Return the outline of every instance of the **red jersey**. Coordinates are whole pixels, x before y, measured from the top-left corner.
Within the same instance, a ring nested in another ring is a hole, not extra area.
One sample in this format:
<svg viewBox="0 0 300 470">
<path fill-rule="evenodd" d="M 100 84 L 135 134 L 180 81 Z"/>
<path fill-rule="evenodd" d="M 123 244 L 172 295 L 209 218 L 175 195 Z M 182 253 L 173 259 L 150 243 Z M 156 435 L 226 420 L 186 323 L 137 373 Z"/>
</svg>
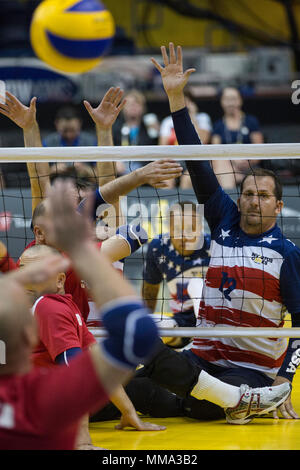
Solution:
<svg viewBox="0 0 300 470">
<path fill-rule="evenodd" d="M 14 260 L 10 257 L 8 253 L 4 257 L 0 259 L 0 271 L 3 273 L 16 269 L 17 265 Z"/>
<path fill-rule="evenodd" d="M 14 375 L 0 376 L 0 450 L 70 450 L 74 449 L 78 426 L 82 417 L 88 413 L 93 413 L 108 403 L 109 397 L 100 382 L 88 350 L 73 359 L 69 366 L 61 365 L 54 368 L 33 368 L 29 373 L 22 375 Z"/>
<path fill-rule="evenodd" d="M 68 349 L 75 348 L 85 349 L 92 344 L 96 342 L 94 336 L 89 331 L 76 304 L 74 303 L 70 294 L 61 295 L 57 294 L 52 294 L 39 297 L 32 308 L 32 312 L 36 318 L 39 332 L 39 344 L 34 348 L 32 357 L 35 365 L 48 367 L 55 364 L 55 360 L 57 356 Z"/>
</svg>

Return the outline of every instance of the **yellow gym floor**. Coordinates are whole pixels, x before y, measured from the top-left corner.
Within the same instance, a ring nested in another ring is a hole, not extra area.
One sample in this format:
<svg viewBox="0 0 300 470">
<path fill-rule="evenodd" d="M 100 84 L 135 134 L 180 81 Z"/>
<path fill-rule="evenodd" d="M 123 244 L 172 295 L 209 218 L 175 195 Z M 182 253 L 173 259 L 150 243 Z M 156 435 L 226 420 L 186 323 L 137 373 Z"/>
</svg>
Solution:
<svg viewBox="0 0 300 470">
<path fill-rule="evenodd" d="M 94 445 L 110 450 L 300 450 L 300 420 L 288 420 L 283 418 L 276 420 L 271 417 L 257 418 L 247 425 L 228 425 L 226 421 L 202 422 L 186 418 L 177 418 L 155 419 L 144 417 L 145 420 L 167 426 L 166 431 L 150 432 L 141 432 L 129 429 L 119 431 L 113 428 L 119 421 L 93 423 L 89 426 Z M 292 401 L 295 410 L 300 417 L 300 374 L 298 370 L 293 382 Z"/>
</svg>

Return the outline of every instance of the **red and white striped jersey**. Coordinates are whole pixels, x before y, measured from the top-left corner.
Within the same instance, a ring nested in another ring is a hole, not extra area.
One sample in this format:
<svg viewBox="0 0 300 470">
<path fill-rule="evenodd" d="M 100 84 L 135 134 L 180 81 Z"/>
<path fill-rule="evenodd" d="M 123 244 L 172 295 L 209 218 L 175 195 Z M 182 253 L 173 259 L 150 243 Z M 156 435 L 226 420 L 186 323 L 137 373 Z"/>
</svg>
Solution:
<svg viewBox="0 0 300 470">
<path fill-rule="evenodd" d="M 287 311 L 300 314 L 300 249 L 284 236 L 278 226 L 258 236 L 250 236 L 242 231 L 239 224 L 240 216 L 236 205 L 220 187 L 205 205 L 205 214 L 212 232 L 211 257 L 203 291 L 203 297 L 199 311 L 199 326 L 240 327 L 282 327 Z M 225 367 L 245 367 L 261 371 L 274 379 L 284 359 L 287 347 L 287 338 L 230 337 L 222 338 L 206 338 L 196 337 L 193 343 L 192 350 L 196 355 L 217 365 Z"/>
</svg>

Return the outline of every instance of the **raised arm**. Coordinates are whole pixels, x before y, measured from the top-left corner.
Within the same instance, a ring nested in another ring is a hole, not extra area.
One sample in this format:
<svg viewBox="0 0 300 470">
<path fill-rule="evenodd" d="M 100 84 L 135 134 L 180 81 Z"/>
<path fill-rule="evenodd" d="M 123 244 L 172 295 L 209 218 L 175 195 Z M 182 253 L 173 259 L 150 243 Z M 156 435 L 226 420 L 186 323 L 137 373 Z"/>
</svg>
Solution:
<svg viewBox="0 0 300 470">
<path fill-rule="evenodd" d="M 93 108 L 89 102 L 85 100 L 84 105 L 95 124 L 97 137 L 98 146 L 113 146 L 112 126 L 123 108 L 126 102 L 123 98 L 123 91 L 118 87 L 111 87 L 106 93 L 98 106 Z M 115 162 L 97 162 L 97 172 L 98 184 L 100 187 L 116 178 L 116 173 Z"/>
<path fill-rule="evenodd" d="M 196 69 L 189 69 L 183 72 L 182 55 L 182 51 L 179 45 L 176 52 L 173 43 L 169 43 L 169 57 L 165 45 L 161 49 L 164 66 L 160 65 L 153 57 L 151 60 L 161 75 L 164 88 L 168 97 L 170 108 L 172 115 L 177 140 L 180 145 L 199 145 L 201 142 L 192 122 L 185 104 L 185 100 L 183 91 L 189 77 Z M 194 161 L 186 161 L 188 171 L 190 174 L 194 190 L 199 203 L 203 203 L 207 201 L 214 192 L 218 189 L 219 185 L 218 181 L 208 161 Z"/>
<path fill-rule="evenodd" d="M 25 147 L 41 147 L 42 145 L 39 127 L 36 118 L 36 97 L 32 98 L 29 107 L 22 104 L 13 94 L 6 92 L 6 103 L 0 105 L 0 113 L 6 116 L 22 129 L 23 133 Z M 49 184 L 49 178 L 50 170 L 48 162 L 41 162 L 39 163 L 27 163 L 27 169 L 30 179 L 32 198 L 32 212 L 45 196 L 46 191 Z"/>
</svg>

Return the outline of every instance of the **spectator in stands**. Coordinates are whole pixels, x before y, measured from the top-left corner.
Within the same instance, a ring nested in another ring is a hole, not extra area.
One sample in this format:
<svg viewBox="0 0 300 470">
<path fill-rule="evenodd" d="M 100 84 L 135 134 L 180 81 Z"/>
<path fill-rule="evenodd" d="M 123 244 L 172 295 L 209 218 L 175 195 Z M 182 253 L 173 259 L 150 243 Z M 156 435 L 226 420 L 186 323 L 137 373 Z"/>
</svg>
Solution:
<svg viewBox="0 0 300 470">
<path fill-rule="evenodd" d="M 223 112 L 223 117 L 214 123 L 211 144 L 258 144 L 264 141 L 259 122 L 255 116 L 245 113 L 242 108 L 243 104 L 243 100 L 241 94 L 237 88 L 228 86 L 224 88 L 221 94 L 220 102 Z M 240 160 L 236 161 L 225 161 L 213 162 L 214 170 L 217 174 L 222 173 L 224 176 L 223 187 L 233 187 L 241 182 L 244 176 L 249 169 L 259 165 L 259 160 Z"/>
<path fill-rule="evenodd" d="M 75 146 L 97 146 L 97 141 L 96 136 L 86 131 L 82 131 L 82 120 L 80 114 L 74 106 L 67 105 L 59 109 L 55 117 L 54 125 L 57 131 L 50 134 L 43 139 L 43 146 L 48 147 Z M 89 172 L 91 166 L 80 161 L 74 164 L 78 171 L 85 172 Z"/>
<path fill-rule="evenodd" d="M 146 113 L 146 100 L 144 95 L 140 91 L 132 89 L 125 96 L 126 103 L 123 109 L 122 115 L 122 119 L 117 121 L 113 131 L 113 138 L 115 146 L 126 145 L 158 145 L 159 129 L 160 125 L 156 115 L 152 113 Z M 143 166 L 150 162 L 141 162 L 135 161 L 128 164 L 118 164 L 117 167 L 118 174 L 123 174 L 134 170 Z"/>
</svg>

